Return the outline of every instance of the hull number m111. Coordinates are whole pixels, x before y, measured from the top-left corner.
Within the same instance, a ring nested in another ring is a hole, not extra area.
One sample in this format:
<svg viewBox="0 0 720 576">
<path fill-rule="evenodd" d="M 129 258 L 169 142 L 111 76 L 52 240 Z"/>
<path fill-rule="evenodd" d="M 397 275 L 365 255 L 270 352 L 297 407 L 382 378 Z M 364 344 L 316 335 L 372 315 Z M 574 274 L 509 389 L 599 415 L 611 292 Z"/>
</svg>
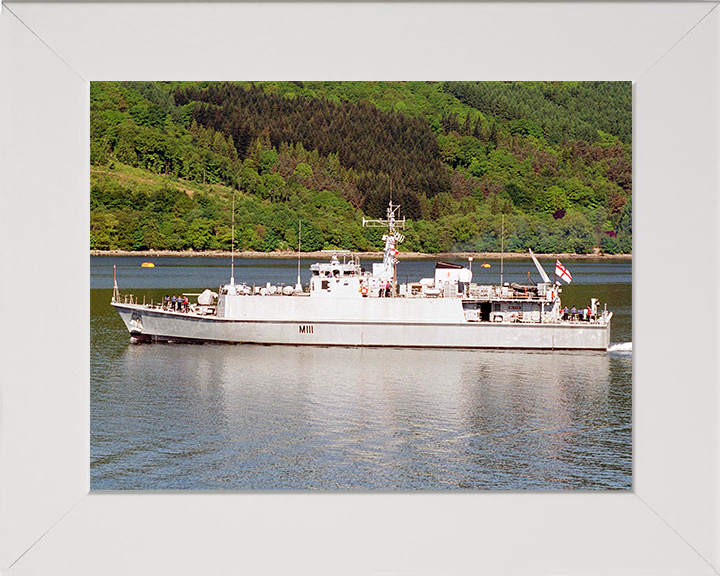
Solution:
<svg viewBox="0 0 720 576">
<path fill-rule="evenodd" d="M 299 333 L 302 334 L 313 334 L 313 325 L 299 325 Z"/>
</svg>

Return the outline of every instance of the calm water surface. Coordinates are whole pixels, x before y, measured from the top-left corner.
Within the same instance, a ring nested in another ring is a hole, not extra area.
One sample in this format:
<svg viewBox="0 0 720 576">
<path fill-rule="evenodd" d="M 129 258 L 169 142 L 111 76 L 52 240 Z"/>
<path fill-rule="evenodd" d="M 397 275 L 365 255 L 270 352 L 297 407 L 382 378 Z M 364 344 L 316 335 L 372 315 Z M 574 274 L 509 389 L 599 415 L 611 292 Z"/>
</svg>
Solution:
<svg viewBox="0 0 720 576">
<path fill-rule="evenodd" d="M 630 489 L 632 485 L 631 404 L 632 352 L 531 352 L 299 347 L 239 345 L 131 345 L 124 324 L 110 306 L 113 264 L 117 264 L 119 289 L 157 301 L 165 295 L 218 287 L 229 280 L 229 259 L 199 258 L 154 258 L 155 268 L 140 268 L 143 257 L 94 257 L 91 263 L 91 485 L 94 490 L 136 489 L 153 490 L 342 489 L 382 490 L 431 489 Z M 583 306 L 596 296 L 614 312 L 612 342 L 631 343 L 631 262 L 565 262 L 574 279 L 563 291 L 564 303 Z M 236 260 L 236 280 L 251 283 L 295 284 L 297 261 L 269 259 Z M 401 261 L 399 281 L 433 276 L 434 261 Z M 521 282 L 538 276 L 531 262 L 505 262 L 504 280 Z M 498 283 L 500 263 L 492 261 L 490 270 L 474 265 L 476 282 Z M 303 284 L 309 279 L 309 261 L 301 261 Z M 551 274 L 555 264 L 541 260 Z"/>
</svg>

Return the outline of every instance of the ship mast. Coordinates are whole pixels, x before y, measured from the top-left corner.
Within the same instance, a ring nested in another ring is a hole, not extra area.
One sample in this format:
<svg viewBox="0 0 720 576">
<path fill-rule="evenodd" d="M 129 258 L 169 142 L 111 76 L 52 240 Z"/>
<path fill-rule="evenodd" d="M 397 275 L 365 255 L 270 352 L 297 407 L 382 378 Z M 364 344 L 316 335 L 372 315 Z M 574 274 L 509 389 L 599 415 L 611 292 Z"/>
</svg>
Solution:
<svg viewBox="0 0 720 576">
<path fill-rule="evenodd" d="M 231 285 L 235 286 L 234 271 L 234 240 L 235 210 L 235 193 L 233 190 L 232 205 L 232 221 L 231 244 Z"/>
<path fill-rule="evenodd" d="M 504 214 L 502 214 L 502 220 L 501 243 L 501 264 L 500 275 L 501 277 L 500 281 L 500 285 L 503 286 L 503 275 L 504 253 Z"/>
<path fill-rule="evenodd" d="M 235 285 L 234 270 L 234 245 L 235 235 L 234 231 L 235 227 L 235 191 L 233 191 L 232 202 L 232 215 L 231 238 L 231 277 L 230 284 L 228 288 L 228 294 L 236 294 L 237 292 Z"/>
<path fill-rule="evenodd" d="M 297 264 L 298 270 L 296 287 L 295 288 L 296 292 L 302 292 L 301 278 L 300 271 L 300 265 L 301 243 L 301 220 L 299 220 L 298 243 L 298 260 Z"/>
<path fill-rule="evenodd" d="M 119 291 L 116 279 L 116 265 L 113 265 L 113 293 L 112 300 L 110 301 L 114 302 L 119 301 Z"/>
<path fill-rule="evenodd" d="M 383 262 L 385 273 L 392 270 L 392 294 L 394 297 L 396 293 L 397 277 L 397 267 L 398 261 L 396 257 L 398 253 L 396 245 L 404 241 L 404 237 L 397 229 L 405 227 L 405 218 L 399 219 L 395 216 L 401 206 L 395 205 L 390 200 L 386 213 L 387 219 L 369 219 L 363 218 L 363 226 L 374 227 L 388 227 L 388 233 L 384 234 L 382 238 L 385 242 Z"/>
</svg>

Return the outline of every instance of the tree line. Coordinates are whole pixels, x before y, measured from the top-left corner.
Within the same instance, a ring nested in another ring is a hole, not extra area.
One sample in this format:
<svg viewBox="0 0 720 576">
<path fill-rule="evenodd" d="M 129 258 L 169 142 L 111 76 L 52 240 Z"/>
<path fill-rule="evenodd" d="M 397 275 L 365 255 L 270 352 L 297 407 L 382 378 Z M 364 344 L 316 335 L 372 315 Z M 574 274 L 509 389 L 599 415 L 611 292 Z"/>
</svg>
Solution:
<svg viewBox="0 0 720 576">
<path fill-rule="evenodd" d="M 507 249 L 586 253 L 598 248 L 607 253 L 631 252 L 631 144 L 622 140 L 624 122 L 630 118 L 630 99 L 618 113 L 618 102 L 631 93 L 629 83 L 536 83 L 492 84 L 508 105 L 490 105 L 488 83 L 100 83 L 91 84 L 91 243 L 95 249 L 228 249 L 231 243 L 229 198 L 236 195 L 236 245 L 241 249 L 268 251 L 295 248 L 299 220 L 307 231 L 305 249 L 340 248 L 367 250 L 380 248 L 380 236 L 361 226 L 362 217 L 381 217 L 391 196 L 410 220 L 404 249 L 426 252 L 499 249 L 498 222 L 505 217 Z M 564 101 L 567 114 L 555 123 L 519 113 L 542 96 L 556 108 Z M 600 122 L 597 112 L 580 112 L 595 93 L 594 107 L 610 93 L 614 120 Z M 568 120 L 577 117 L 582 130 Z"/>
</svg>

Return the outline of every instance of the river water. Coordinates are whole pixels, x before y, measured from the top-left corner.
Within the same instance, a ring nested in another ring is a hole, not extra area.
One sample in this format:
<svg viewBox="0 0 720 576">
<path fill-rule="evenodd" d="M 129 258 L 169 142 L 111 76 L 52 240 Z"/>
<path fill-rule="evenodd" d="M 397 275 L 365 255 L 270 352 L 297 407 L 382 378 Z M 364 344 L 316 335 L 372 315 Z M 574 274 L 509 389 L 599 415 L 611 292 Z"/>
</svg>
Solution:
<svg viewBox="0 0 720 576">
<path fill-rule="evenodd" d="M 141 257 L 92 257 L 91 266 L 91 488 L 95 490 L 214 490 L 337 489 L 341 490 L 632 489 L 632 315 L 631 262 L 564 261 L 574 281 L 563 289 L 564 304 L 582 306 L 595 296 L 614 313 L 610 352 L 542 352 L 394 349 L 192 344 L 131 345 L 128 332 L 110 304 L 114 264 L 120 289 L 156 302 L 166 295 L 218 287 L 230 280 L 229 258 L 153 258 L 156 268 L 141 268 Z M 296 284 L 297 260 L 235 259 L 235 274 L 237 282 Z M 433 276 L 434 261 L 400 261 L 398 278 L 400 282 Z M 504 263 L 504 282 L 538 280 L 531 261 Z M 498 283 L 501 264 L 490 260 L 491 268 L 481 268 L 473 262 L 474 282 Z M 308 283 L 310 261 L 301 261 L 302 283 Z M 554 262 L 540 260 L 552 275 Z"/>
</svg>

